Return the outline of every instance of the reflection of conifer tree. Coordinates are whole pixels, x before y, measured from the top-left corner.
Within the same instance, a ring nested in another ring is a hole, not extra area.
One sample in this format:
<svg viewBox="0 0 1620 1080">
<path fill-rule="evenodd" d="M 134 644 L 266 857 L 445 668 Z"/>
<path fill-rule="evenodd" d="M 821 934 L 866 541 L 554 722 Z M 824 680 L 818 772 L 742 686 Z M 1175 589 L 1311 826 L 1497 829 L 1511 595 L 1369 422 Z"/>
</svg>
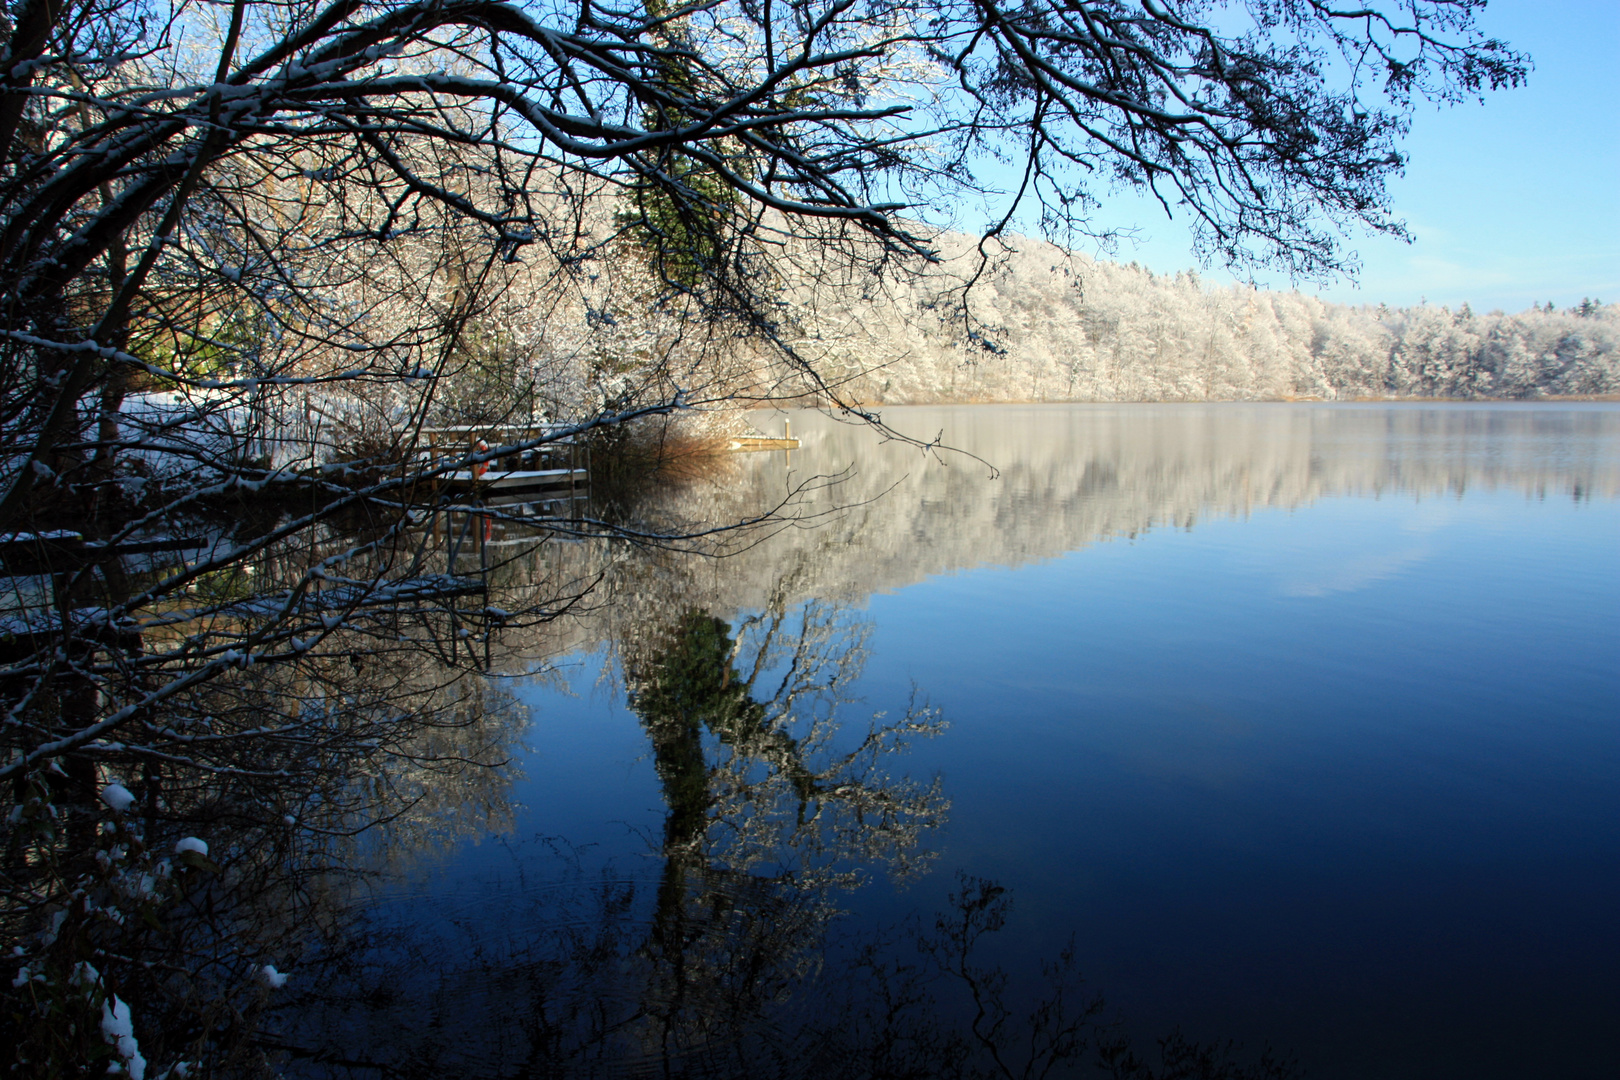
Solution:
<svg viewBox="0 0 1620 1080">
<path fill-rule="evenodd" d="M 863 627 L 842 619 L 836 610 L 811 603 L 790 614 L 779 604 L 744 624 L 749 633 L 734 640 L 729 624 L 705 612 L 689 611 L 652 647 L 628 644 L 626 666 L 631 704 L 647 729 L 667 807 L 656 909 L 641 953 L 651 964 L 643 1014 L 655 1027 L 661 1045 L 701 1046 L 718 1027 L 741 1028 L 817 966 L 821 939 L 835 911 L 827 890 L 857 885 L 862 871 L 835 864 L 879 859 L 904 873 L 923 828 L 939 819 L 945 807 L 937 789 L 890 778 L 876 760 L 903 745 L 903 734 L 936 731 L 932 710 L 913 708 L 900 721 L 878 724 L 849 753 L 833 753 L 828 745 L 841 688 L 858 676 L 865 657 Z M 781 677 L 763 700 L 753 693 L 767 673 Z M 740 673 L 736 660 L 746 651 L 750 656 Z"/>
<path fill-rule="evenodd" d="M 693 612 L 683 618 L 668 649 L 637 675 L 639 687 L 632 698 L 632 707 L 640 714 L 653 744 L 655 761 L 669 811 L 665 833 L 666 852 L 701 840 L 710 803 L 701 737 L 704 728 L 723 739 L 735 732 L 759 724 L 764 716 L 764 708 L 749 696 L 749 686 L 740 679 L 732 664 L 733 645 L 728 624 L 708 614 Z"/>
<path fill-rule="evenodd" d="M 704 847 L 709 861 L 741 871 L 776 861 L 792 867 L 797 880 L 852 885 L 858 881 L 839 866 L 852 860 L 882 863 L 908 874 L 922 826 L 935 822 L 945 809 L 936 785 L 923 786 L 887 773 L 884 760 L 914 736 L 935 734 L 941 726 L 935 710 L 914 703 L 898 718 L 875 717 L 864 736 L 848 748 L 834 748 L 838 711 L 865 664 L 866 625 L 846 619 L 838 608 L 814 602 L 789 610 L 780 595 L 764 612 L 747 620 L 735 638 L 728 624 L 704 612 L 689 612 L 656 644 L 626 643 L 625 664 L 631 703 L 648 731 L 669 811 L 665 831 L 665 856 L 684 854 L 683 848 Z M 769 693 L 757 691 L 768 680 Z"/>
<path fill-rule="evenodd" d="M 665 861 L 648 948 L 649 953 L 665 964 L 670 981 L 664 1020 L 665 1030 L 681 1011 L 687 988 L 685 952 L 688 941 L 702 934 L 702 925 L 693 926 L 688 918 L 689 876 L 703 877 L 703 843 L 712 801 L 702 739 L 703 731 L 718 732 L 733 728 L 741 716 L 759 716 L 764 710 L 748 696 L 748 687 L 735 677 L 729 626 L 723 620 L 694 611 L 680 621 L 667 649 L 653 659 L 637 680 L 640 686 L 630 701 L 641 717 L 653 746 L 655 763 L 667 808 L 663 847 Z"/>
</svg>

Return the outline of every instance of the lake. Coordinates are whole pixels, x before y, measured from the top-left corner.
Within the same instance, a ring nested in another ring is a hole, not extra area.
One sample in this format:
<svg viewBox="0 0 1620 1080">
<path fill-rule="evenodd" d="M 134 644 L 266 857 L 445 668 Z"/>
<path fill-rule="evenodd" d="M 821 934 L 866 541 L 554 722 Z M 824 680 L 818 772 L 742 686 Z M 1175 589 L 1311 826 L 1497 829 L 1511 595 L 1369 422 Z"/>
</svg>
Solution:
<svg viewBox="0 0 1620 1080">
<path fill-rule="evenodd" d="M 738 536 L 725 558 L 665 549 L 612 556 L 594 599 L 557 623 L 547 648 L 509 658 L 499 682 L 527 707 L 528 721 L 498 797 L 441 841 L 394 859 L 392 879 L 366 903 L 338 972 L 289 1004 L 284 1026 L 307 1073 L 382 1075 L 939 1075 L 1024 1061 L 1031 1009 L 1058 1000 L 1044 971 L 1067 952 L 1062 1021 L 1042 1013 L 1033 1045 L 1059 1031 L 1156 1062 L 1158 1038 L 1174 1032 L 1255 1069 L 1267 1047 L 1311 1077 L 1610 1077 L 1620 1070 L 1620 483 L 1620 406 L 1605 403 L 1275 404 L 1014 406 L 884 409 L 886 424 L 947 448 L 930 452 L 812 412 L 755 416 L 768 435 L 789 421 L 800 450 L 736 456 L 722 475 L 673 492 L 655 517 L 697 523 L 759 512 L 786 498 L 785 521 Z"/>
</svg>

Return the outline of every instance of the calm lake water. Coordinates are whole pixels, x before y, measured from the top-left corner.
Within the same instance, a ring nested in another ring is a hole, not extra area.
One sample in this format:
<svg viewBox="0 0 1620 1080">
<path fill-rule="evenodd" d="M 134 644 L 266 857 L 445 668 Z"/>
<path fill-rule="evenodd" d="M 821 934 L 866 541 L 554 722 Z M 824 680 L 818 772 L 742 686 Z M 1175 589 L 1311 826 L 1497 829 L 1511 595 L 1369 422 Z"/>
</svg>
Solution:
<svg viewBox="0 0 1620 1080">
<path fill-rule="evenodd" d="M 790 415 L 801 451 L 742 456 L 721 484 L 696 486 L 667 512 L 695 521 L 750 511 L 798 487 L 797 522 L 719 560 L 662 551 L 615 559 L 596 607 L 560 624 L 547 656 L 515 657 L 506 680 L 530 714 L 490 829 L 407 858 L 360 922 L 351 961 L 288 1021 L 331 1059 L 433 1075 L 831 1075 L 827 1047 L 847 1039 L 845 1062 L 906 1032 L 917 1061 L 947 1061 L 951 1029 L 973 1035 L 966 984 L 927 964 L 957 956 L 933 920 L 979 878 L 999 884 L 1005 923 L 975 943 L 970 962 L 1005 979 L 1001 999 L 1020 1010 L 1043 999 L 1042 967 L 1072 943 L 1073 965 L 1105 1003 L 1102 1034 L 1148 1049 L 1172 1030 L 1254 1061 L 1268 1044 L 1316 1077 L 1613 1077 L 1620 1072 L 1620 408 L 1615 405 L 1218 405 L 888 408 L 887 423 L 970 453 L 931 456 L 810 412 Z M 921 980 L 915 1008 L 882 998 L 880 972 Z M 756 418 L 773 435 L 784 416 Z"/>
</svg>

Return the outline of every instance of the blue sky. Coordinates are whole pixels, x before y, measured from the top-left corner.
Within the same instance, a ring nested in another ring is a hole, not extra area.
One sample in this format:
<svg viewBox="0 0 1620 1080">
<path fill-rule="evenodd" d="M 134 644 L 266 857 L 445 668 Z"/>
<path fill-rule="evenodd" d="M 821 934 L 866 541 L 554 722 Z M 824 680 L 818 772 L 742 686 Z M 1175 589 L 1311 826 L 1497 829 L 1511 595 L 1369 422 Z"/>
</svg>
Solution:
<svg viewBox="0 0 1620 1080">
<path fill-rule="evenodd" d="M 1391 183 L 1392 206 L 1415 234 L 1413 244 L 1363 235 L 1351 238 L 1363 264 L 1358 283 L 1300 284 L 1301 289 L 1338 302 L 1403 305 L 1421 302 L 1515 311 L 1549 300 L 1564 308 L 1588 296 L 1620 302 L 1620 0 L 1492 0 L 1479 20 L 1487 32 L 1530 54 L 1535 65 L 1527 87 L 1488 95 L 1484 104 L 1419 108 L 1405 147 L 1410 160 L 1405 176 Z M 1152 202 L 1126 197 L 1110 197 L 1104 206 L 1108 224 L 1140 226 L 1140 243 L 1122 242 L 1116 257 L 1165 274 L 1197 266 L 1186 230 Z M 1231 280 L 1222 267 L 1198 268 L 1207 281 Z M 1283 277 L 1261 282 L 1274 288 L 1292 287 Z"/>
</svg>

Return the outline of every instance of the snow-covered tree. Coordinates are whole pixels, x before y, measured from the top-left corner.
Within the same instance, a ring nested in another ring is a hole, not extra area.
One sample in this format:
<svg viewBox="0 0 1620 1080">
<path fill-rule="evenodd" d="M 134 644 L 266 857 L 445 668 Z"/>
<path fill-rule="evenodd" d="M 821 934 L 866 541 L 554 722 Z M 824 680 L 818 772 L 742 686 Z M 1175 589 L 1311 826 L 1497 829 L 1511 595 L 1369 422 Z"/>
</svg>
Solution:
<svg viewBox="0 0 1620 1080">
<path fill-rule="evenodd" d="M 449 671 L 476 669 L 508 627 L 547 618 L 575 596 L 562 581 L 508 609 L 455 562 L 475 516 L 445 535 L 447 477 L 647 417 L 760 397 L 806 395 L 853 406 L 878 374 L 857 348 L 853 319 L 818 350 L 814 321 L 795 308 L 796 279 L 898 290 L 946 244 L 905 212 L 976 188 L 971 165 L 985 153 L 1014 152 L 1029 163 L 1023 195 L 1040 203 L 1054 228 L 1097 232 L 1087 188 L 1093 173 L 1185 205 L 1204 251 L 1229 263 L 1320 275 L 1345 267 L 1344 227 L 1400 233 L 1383 189 L 1414 98 L 1450 99 L 1521 80 L 1525 61 L 1475 28 L 1472 1 L 1405 0 L 1382 15 L 1298 0 L 1245 4 L 944 0 L 804 0 L 608 6 L 565 0 L 187 0 L 15 0 L 0 20 L 0 539 L 10 591 L 0 649 L 0 777 L 14 785 L 0 912 L 22 947 L 16 1017 L 77 1001 L 64 1027 L 35 1026 L 24 1057 L 54 1067 L 103 1033 L 136 1076 L 144 1004 L 121 996 L 108 937 L 148 894 L 104 889 L 106 876 L 181 813 L 163 792 L 299 770 L 348 769 L 381 746 L 408 762 L 421 749 L 386 737 L 393 715 L 344 693 L 342 667 L 402 638 Z M 1194 393 L 1171 363 L 1198 335 L 1120 313 L 1113 340 L 1087 346 L 1139 395 Z M 911 296 L 968 334 L 961 381 L 1053 393 L 1051 364 L 1022 368 L 963 292 Z M 1530 342 L 1537 386 L 1590 384 L 1586 337 Z M 430 429 L 454 420 L 512 422 L 507 444 L 435 455 Z M 647 537 L 568 510 L 538 523 L 556 532 Z M 79 936 L 57 932 L 88 905 L 116 913 Z M 108 821 L 131 805 L 148 808 L 142 821 Z M 1051 321 L 1025 303 L 1026 328 Z"/>
</svg>

